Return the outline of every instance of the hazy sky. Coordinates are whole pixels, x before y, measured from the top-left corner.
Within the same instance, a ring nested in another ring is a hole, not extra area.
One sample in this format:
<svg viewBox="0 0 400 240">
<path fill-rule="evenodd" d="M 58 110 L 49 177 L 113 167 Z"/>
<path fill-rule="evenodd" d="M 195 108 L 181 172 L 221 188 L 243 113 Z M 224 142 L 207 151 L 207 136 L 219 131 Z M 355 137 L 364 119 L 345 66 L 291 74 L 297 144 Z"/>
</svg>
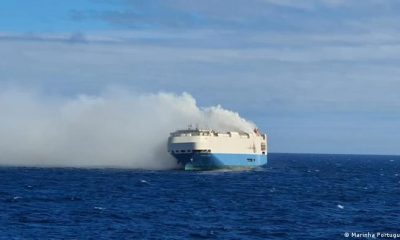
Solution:
<svg viewBox="0 0 400 240">
<path fill-rule="evenodd" d="M 11 0 L 1 0 L 0 5 L 0 89 L 15 88 L 32 89 L 51 96 L 72 96 L 84 93 L 96 95 L 107 87 L 114 86 L 145 93 L 167 92 L 178 93 L 187 92 L 193 95 L 200 106 L 220 105 L 238 112 L 268 133 L 270 138 L 270 151 L 275 152 L 367 153 L 386 154 L 400 154 L 400 15 L 400 1 L 394 0 L 178 0 L 109 0 L 37 0 L 33 1 Z"/>
</svg>

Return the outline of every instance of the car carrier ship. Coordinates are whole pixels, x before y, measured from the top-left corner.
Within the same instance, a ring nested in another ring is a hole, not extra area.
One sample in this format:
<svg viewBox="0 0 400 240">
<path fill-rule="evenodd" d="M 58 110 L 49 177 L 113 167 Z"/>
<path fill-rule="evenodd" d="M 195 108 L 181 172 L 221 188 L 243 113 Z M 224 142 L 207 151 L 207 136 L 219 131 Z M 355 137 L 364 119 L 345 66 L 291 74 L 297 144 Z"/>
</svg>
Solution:
<svg viewBox="0 0 400 240">
<path fill-rule="evenodd" d="M 252 168 L 262 166 L 267 164 L 267 135 L 261 133 L 257 128 L 252 132 L 237 132 L 233 131 L 225 132 L 220 132 L 212 130 L 193 129 L 189 128 L 185 130 L 179 130 L 171 133 L 168 142 L 168 152 L 177 159 L 179 165 L 186 170 L 206 170 L 223 169 Z"/>
</svg>

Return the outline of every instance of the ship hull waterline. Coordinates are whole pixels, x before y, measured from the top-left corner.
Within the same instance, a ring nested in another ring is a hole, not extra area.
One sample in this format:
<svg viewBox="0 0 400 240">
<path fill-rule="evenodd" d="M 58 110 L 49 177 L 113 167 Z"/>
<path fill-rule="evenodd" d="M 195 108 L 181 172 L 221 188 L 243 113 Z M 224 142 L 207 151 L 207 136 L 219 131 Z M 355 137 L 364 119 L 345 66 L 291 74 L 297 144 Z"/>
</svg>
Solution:
<svg viewBox="0 0 400 240">
<path fill-rule="evenodd" d="M 188 153 L 184 154 L 172 154 L 177 160 L 179 165 L 186 170 L 191 171 L 204 171 L 208 170 L 229 169 L 250 169 L 265 166 L 267 163 L 267 155 L 261 154 L 238 154 L 216 153 Z"/>
</svg>

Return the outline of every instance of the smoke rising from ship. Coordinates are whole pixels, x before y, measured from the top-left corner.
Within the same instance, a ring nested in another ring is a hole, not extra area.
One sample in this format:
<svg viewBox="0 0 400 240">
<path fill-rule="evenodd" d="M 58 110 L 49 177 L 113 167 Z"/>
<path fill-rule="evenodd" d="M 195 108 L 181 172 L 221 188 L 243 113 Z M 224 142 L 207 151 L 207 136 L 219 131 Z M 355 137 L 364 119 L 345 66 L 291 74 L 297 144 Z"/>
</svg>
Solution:
<svg viewBox="0 0 400 240">
<path fill-rule="evenodd" d="M 170 132 L 175 130 L 184 128 L 191 124 L 204 128 L 210 128 L 222 131 L 233 130 L 250 132 L 256 126 L 252 123 L 241 118 L 238 113 L 227 110 L 219 106 L 203 108 L 197 106 L 195 99 L 190 95 L 186 93 L 179 95 L 168 93 L 146 94 L 128 92 L 114 89 L 107 91 L 99 96 L 80 95 L 73 98 L 51 97 L 29 91 L 13 90 L 7 90 L 0 92 L 0 165 L 23 166 L 76 167 L 106 167 L 152 169 L 170 169 L 176 167 L 176 162 L 166 151 L 166 142 Z"/>
</svg>

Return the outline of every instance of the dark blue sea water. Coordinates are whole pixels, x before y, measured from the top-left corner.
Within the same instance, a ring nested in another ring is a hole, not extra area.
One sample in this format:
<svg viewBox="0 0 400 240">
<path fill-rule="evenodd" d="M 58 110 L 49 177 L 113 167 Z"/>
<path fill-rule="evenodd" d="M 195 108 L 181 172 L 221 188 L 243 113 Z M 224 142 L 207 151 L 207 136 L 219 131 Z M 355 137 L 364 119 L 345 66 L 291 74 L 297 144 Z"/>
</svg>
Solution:
<svg viewBox="0 0 400 240">
<path fill-rule="evenodd" d="M 256 171 L 224 172 L 147 171 L 127 170 L 50 169 L 40 168 L 0 168 L 0 239 L 344 239 L 344 232 L 383 232 L 400 233 L 400 157 L 390 156 L 332 155 L 286 154 L 270 154 L 268 167 Z"/>
</svg>

